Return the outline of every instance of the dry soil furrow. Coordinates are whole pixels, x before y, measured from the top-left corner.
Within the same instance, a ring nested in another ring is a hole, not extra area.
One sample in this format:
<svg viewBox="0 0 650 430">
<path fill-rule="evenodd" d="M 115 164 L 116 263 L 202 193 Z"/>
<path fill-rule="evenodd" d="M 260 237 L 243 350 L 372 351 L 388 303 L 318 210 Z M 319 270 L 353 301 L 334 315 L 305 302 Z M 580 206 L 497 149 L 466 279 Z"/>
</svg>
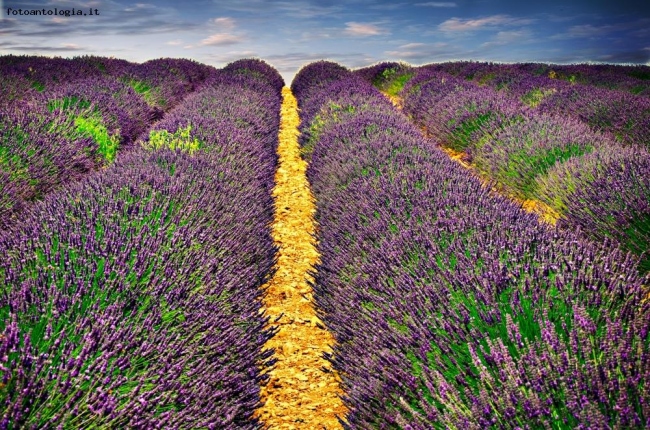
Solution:
<svg viewBox="0 0 650 430">
<path fill-rule="evenodd" d="M 275 202 L 275 215 L 272 234 L 279 251 L 276 275 L 268 283 L 264 303 L 267 314 L 271 317 L 272 325 L 280 330 L 264 347 L 274 349 L 278 361 L 270 372 L 268 384 L 262 387 L 262 400 L 264 405 L 255 412 L 268 429 L 342 429 L 336 415 L 344 417 L 346 410 L 340 398 L 342 393 L 337 374 L 331 370 L 327 372 L 322 368 L 331 369 L 330 364 L 322 357 L 324 352 L 330 352 L 334 339 L 317 317 L 312 300 L 312 290 L 307 281 L 312 279 L 308 273 L 317 262 L 319 257 L 312 234 L 315 230 L 315 205 L 306 176 L 306 162 L 300 157 L 298 139 L 299 116 L 296 99 L 287 86 L 283 90 L 283 99 L 278 152 L 279 162 L 273 194 Z"/>
</svg>

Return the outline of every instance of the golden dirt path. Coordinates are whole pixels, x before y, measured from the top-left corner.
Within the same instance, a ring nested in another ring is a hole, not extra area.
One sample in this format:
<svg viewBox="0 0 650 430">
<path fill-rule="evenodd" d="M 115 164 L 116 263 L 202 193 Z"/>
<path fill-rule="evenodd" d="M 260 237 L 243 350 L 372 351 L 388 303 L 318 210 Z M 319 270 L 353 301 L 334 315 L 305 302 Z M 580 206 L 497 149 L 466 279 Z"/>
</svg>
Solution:
<svg viewBox="0 0 650 430">
<path fill-rule="evenodd" d="M 552 225 L 555 225 L 560 216 L 553 208 L 540 201 L 532 199 L 523 200 L 500 190 L 493 188 L 493 191 L 519 203 L 526 212 L 537 214 L 540 222 Z M 461 165 L 481 180 L 484 185 L 486 182 L 467 160 L 465 152 L 459 152 L 452 149 L 439 146 L 439 148 L 449 156 L 453 160 Z M 383 93 L 392 103 L 396 107 L 401 111 L 403 104 L 403 100 L 397 96 L 393 96 Z M 429 138 L 431 137 L 425 128 L 420 127 L 423 134 Z"/>
<path fill-rule="evenodd" d="M 271 234 L 279 249 L 276 275 L 267 284 L 268 288 L 263 303 L 274 327 L 279 327 L 279 331 L 264 347 L 274 349 L 278 362 L 269 373 L 270 377 L 267 385 L 262 387 L 262 401 L 264 405 L 255 413 L 268 429 L 338 429 L 342 427 L 335 416 L 345 417 L 346 409 L 339 397 L 342 393 L 337 374 L 332 371 L 326 373 L 322 368 L 331 369 L 330 364 L 322 356 L 324 352 L 330 352 L 335 340 L 317 317 L 312 301 L 312 290 L 306 281 L 314 279 L 307 273 L 319 259 L 315 242 L 311 234 L 315 233 L 315 205 L 306 176 L 306 163 L 299 155 L 298 132 L 299 119 L 296 100 L 288 87 L 284 87 L 278 150 L 279 166 L 275 176 L 275 186 L 273 193 L 275 204 L 275 216 Z"/>
</svg>

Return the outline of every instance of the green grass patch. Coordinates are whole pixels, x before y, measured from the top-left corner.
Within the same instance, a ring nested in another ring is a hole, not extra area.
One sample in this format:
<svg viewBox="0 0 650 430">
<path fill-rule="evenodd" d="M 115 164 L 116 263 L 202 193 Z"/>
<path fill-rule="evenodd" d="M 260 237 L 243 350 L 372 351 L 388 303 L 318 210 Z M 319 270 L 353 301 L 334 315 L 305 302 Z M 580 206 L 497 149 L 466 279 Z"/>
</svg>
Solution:
<svg viewBox="0 0 650 430">
<path fill-rule="evenodd" d="M 398 75 L 387 84 L 384 88 L 384 92 L 391 96 L 397 96 L 402 90 L 407 82 L 413 77 L 413 72 Z"/>
<path fill-rule="evenodd" d="M 143 96 L 144 99 L 149 106 L 155 106 L 166 107 L 166 101 L 160 95 L 159 89 L 152 87 L 149 83 L 135 79 L 127 77 L 121 77 L 120 80 L 130 86 L 137 93 Z"/>
</svg>

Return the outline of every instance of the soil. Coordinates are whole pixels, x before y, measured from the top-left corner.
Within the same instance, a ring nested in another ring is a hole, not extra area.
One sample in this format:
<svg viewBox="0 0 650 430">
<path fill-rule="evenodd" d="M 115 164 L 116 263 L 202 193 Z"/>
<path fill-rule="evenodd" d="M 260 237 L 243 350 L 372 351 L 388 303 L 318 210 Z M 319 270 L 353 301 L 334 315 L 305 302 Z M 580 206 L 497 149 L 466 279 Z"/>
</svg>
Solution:
<svg viewBox="0 0 650 430">
<path fill-rule="evenodd" d="M 306 176 L 306 163 L 300 156 L 298 137 L 299 116 L 296 99 L 286 86 L 282 91 L 283 97 L 278 153 L 279 157 L 279 166 L 276 173 L 273 194 L 275 202 L 275 217 L 272 229 L 272 236 L 279 249 L 276 273 L 265 287 L 266 293 L 263 303 L 267 314 L 271 317 L 272 327 L 278 327 L 280 331 L 264 346 L 275 351 L 276 365 L 268 372 L 270 379 L 261 391 L 263 405 L 256 413 L 267 429 L 343 429 L 338 417 L 344 418 L 347 410 L 341 398 L 340 378 L 322 354 L 331 352 L 335 340 L 317 316 L 313 301 L 313 292 L 308 282 L 314 280 L 310 274 L 319 258 L 315 240 L 312 235 L 317 230 L 314 219 L 315 205 Z"/>
</svg>

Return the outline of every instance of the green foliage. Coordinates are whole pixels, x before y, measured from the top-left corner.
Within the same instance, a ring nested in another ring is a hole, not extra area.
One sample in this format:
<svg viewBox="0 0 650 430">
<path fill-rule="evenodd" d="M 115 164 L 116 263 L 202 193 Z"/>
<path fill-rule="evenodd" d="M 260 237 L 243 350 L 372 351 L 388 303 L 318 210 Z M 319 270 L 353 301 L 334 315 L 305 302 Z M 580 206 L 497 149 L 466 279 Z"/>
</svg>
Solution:
<svg viewBox="0 0 650 430">
<path fill-rule="evenodd" d="M 85 109 L 91 106 L 90 102 L 86 100 L 80 99 L 75 96 L 70 97 L 65 97 L 62 99 L 57 99 L 48 101 L 47 107 L 50 112 L 57 110 L 67 111 L 71 108 L 76 107 L 81 109 Z"/>
<path fill-rule="evenodd" d="M 643 252 L 647 253 L 640 259 L 639 268 L 640 272 L 645 273 L 650 272 L 650 245 L 647 238 L 650 237 L 650 214 L 644 214 L 630 221 L 628 227 L 624 230 L 623 235 L 625 248 L 630 250 L 639 256 Z"/>
<path fill-rule="evenodd" d="M 144 147 L 148 149 L 155 150 L 163 148 L 168 148 L 174 150 L 178 149 L 187 152 L 191 154 L 203 147 L 203 143 L 196 138 L 192 138 L 190 135 L 192 125 L 188 124 L 187 127 L 177 129 L 173 134 L 168 132 L 167 130 L 154 130 L 150 132 L 149 141 L 143 144 Z"/>
<path fill-rule="evenodd" d="M 585 147 L 575 144 L 571 144 L 567 146 L 557 147 L 537 151 L 531 154 L 530 149 L 525 149 L 512 153 L 509 157 L 507 165 L 503 170 L 498 172 L 496 177 L 524 198 L 536 198 L 538 187 L 536 178 L 544 174 L 553 166 L 558 163 L 562 163 L 572 157 L 581 156 L 592 151 L 594 147 L 590 146 Z"/>
<path fill-rule="evenodd" d="M 385 93 L 391 96 L 397 96 L 401 91 L 406 83 L 413 77 L 414 73 L 409 70 L 409 66 L 402 63 L 401 65 L 383 70 L 382 73 L 373 80 L 373 86 L 374 86 Z"/>
<path fill-rule="evenodd" d="M 396 96 L 400 93 L 407 82 L 413 77 L 413 72 L 399 75 L 388 84 L 385 89 L 386 93 L 392 96 Z"/>
<path fill-rule="evenodd" d="M 142 96 L 149 106 L 155 106 L 166 107 L 166 100 L 160 95 L 160 91 L 156 88 L 151 86 L 149 83 L 135 79 L 126 77 L 123 77 L 119 79 L 124 82 L 134 89 L 134 91 Z"/>
<path fill-rule="evenodd" d="M 37 81 L 33 81 L 31 86 L 35 89 L 40 92 L 44 91 L 45 87 L 45 85 L 44 84 Z"/>
<path fill-rule="evenodd" d="M 644 80 L 650 80 L 650 71 L 632 70 L 634 71 L 629 72 L 629 76 L 639 79 Z"/>
<path fill-rule="evenodd" d="M 523 103 L 531 107 L 536 107 L 542 102 L 544 98 L 556 91 L 553 89 L 548 89 L 544 90 L 537 88 L 523 95 L 520 99 Z"/>
<path fill-rule="evenodd" d="M 103 155 L 108 163 L 112 163 L 115 157 L 119 144 L 120 136 L 117 134 L 111 136 L 103 124 L 101 117 L 96 115 L 86 117 L 84 116 L 79 116 L 75 118 L 74 123 L 76 127 L 76 131 L 85 136 L 91 137 L 98 145 L 98 152 Z"/>
<path fill-rule="evenodd" d="M 481 130 L 483 126 L 497 116 L 493 112 L 488 112 L 470 118 L 457 124 L 453 131 L 445 143 L 445 146 L 449 147 L 457 151 L 463 151 L 473 145 L 474 140 L 476 137 L 476 132 Z M 448 125 L 452 127 L 456 124 L 455 120 L 451 120 Z"/>
</svg>

